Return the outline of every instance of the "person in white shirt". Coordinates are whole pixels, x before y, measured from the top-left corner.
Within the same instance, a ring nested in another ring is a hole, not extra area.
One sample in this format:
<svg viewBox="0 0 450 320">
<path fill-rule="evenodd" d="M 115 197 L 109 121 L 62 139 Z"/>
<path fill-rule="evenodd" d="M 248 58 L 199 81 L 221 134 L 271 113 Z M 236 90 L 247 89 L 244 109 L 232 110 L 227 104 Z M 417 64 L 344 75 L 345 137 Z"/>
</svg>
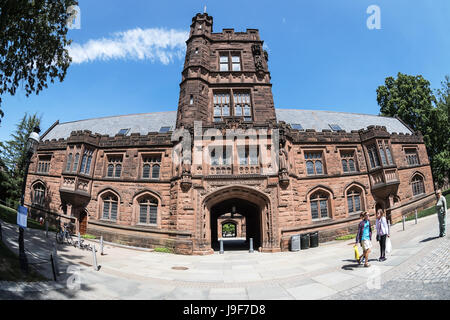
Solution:
<svg viewBox="0 0 450 320">
<path fill-rule="evenodd" d="M 437 213 L 439 221 L 439 237 L 443 237 L 446 236 L 446 220 L 447 206 L 446 199 L 442 194 L 441 190 L 440 189 L 436 191 L 436 196 L 438 200 L 436 204 Z"/>
<path fill-rule="evenodd" d="M 376 221 L 377 241 L 379 241 L 380 245 L 380 256 L 379 261 L 385 261 L 386 259 L 385 253 L 386 245 L 386 237 L 389 237 L 389 226 L 387 222 L 387 220 L 385 216 L 385 212 L 381 209 L 378 209 L 376 216 Z"/>
</svg>

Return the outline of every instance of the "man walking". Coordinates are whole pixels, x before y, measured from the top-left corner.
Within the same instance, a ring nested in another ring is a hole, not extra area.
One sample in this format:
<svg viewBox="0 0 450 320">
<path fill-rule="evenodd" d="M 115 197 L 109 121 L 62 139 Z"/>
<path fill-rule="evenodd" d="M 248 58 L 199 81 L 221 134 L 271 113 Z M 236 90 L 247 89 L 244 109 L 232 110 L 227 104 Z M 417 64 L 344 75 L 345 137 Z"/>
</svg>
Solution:
<svg viewBox="0 0 450 320">
<path fill-rule="evenodd" d="M 358 243 L 360 243 L 363 249 L 363 254 L 360 258 L 358 262 L 359 263 L 361 263 L 361 259 L 364 258 L 365 260 L 364 267 L 370 267 L 369 262 L 368 264 L 370 250 L 372 246 L 371 239 L 372 234 L 372 230 L 369 218 L 369 214 L 366 212 L 362 213 L 361 214 L 361 218 L 364 218 L 363 219 L 358 226 L 358 232 L 356 237 L 356 241 L 355 245 Z"/>
<path fill-rule="evenodd" d="M 446 218 L 447 208 L 446 199 L 442 194 L 441 190 L 440 189 L 436 191 L 436 196 L 438 200 L 436 204 L 437 213 L 439 221 L 439 237 L 444 237 L 446 234 Z"/>
</svg>

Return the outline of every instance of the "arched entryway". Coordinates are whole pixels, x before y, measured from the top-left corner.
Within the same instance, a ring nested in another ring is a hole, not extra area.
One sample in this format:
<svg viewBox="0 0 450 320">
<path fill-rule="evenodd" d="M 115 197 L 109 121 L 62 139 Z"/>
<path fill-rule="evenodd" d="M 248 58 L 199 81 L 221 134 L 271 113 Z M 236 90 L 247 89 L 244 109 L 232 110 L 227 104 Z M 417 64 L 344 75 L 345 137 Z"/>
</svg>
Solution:
<svg viewBox="0 0 450 320">
<path fill-rule="evenodd" d="M 270 200 L 266 195 L 254 189 L 243 186 L 233 186 L 220 189 L 206 197 L 203 203 L 204 221 L 202 232 L 203 243 L 215 250 L 218 250 L 220 245 L 218 239 L 218 219 L 222 216 L 243 216 L 245 219 L 245 233 L 240 243 L 236 242 L 233 246 L 233 249 L 249 250 L 250 237 L 253 239 L 253 247 L 255 250 L 268 251 L 274 251 L 277 241 L 274 240 L 271 213 Z"/>
<path fill-rule="evenodd" d="M 249 239 L 253 237 L 253 242 L 254 248 L 259 248 L 261 245 L 261 209 L 256 205 L 250 201 L 238 198 L 234 198 L 225 200 L 211 207 L 210 213 L 211 237 L 211 245 L 214 250 L 219 250 L 219 244 L 217 236 L 218 235 L 217 228 L 217 219 L 224 214 L 238 214 L 246 218 L 246 237 L 240 240 L 228 239 L 233 241 L 227 241 L 226 237 L 223 237 L 225 246 L 229 249 L 237 250 L 240 249 L 245 250 L 249 248 Z"/>
</svg>

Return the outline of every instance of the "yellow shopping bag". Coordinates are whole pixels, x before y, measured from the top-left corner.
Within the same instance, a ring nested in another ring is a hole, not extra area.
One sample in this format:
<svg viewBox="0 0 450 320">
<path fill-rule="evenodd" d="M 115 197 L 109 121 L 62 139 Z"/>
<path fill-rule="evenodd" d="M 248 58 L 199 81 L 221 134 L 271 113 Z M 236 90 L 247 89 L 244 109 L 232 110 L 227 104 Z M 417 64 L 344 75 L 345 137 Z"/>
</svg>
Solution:
<svg viewBox="0 0 450 320">
<path fill-rule="evenodd" d="M 355 245 L 354 248 L 355 259 L 358 260 L 359 260 L 360 257 L 359 252 L 357 245 Z"/>
</svg>

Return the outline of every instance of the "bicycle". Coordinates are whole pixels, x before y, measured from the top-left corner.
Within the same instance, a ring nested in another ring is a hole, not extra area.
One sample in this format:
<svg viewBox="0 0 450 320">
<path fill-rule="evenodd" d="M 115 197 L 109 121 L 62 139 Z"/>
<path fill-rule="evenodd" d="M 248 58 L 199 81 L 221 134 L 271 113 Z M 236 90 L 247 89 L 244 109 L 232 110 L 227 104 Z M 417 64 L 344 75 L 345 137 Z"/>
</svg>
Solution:
<svg viewBox="0 0 450 320">
<path fill-rule="evenodd" d="M 56 242 L 60 244 L 63 244 L 66 240 L 68 244 L 73 245 L 75 244 L 71 234 L 70 235 L 68 224 L 64 223 L 64 225 L 62 229 L 61 226 L 59 230 L 56 234 Z"/>
</svg>

